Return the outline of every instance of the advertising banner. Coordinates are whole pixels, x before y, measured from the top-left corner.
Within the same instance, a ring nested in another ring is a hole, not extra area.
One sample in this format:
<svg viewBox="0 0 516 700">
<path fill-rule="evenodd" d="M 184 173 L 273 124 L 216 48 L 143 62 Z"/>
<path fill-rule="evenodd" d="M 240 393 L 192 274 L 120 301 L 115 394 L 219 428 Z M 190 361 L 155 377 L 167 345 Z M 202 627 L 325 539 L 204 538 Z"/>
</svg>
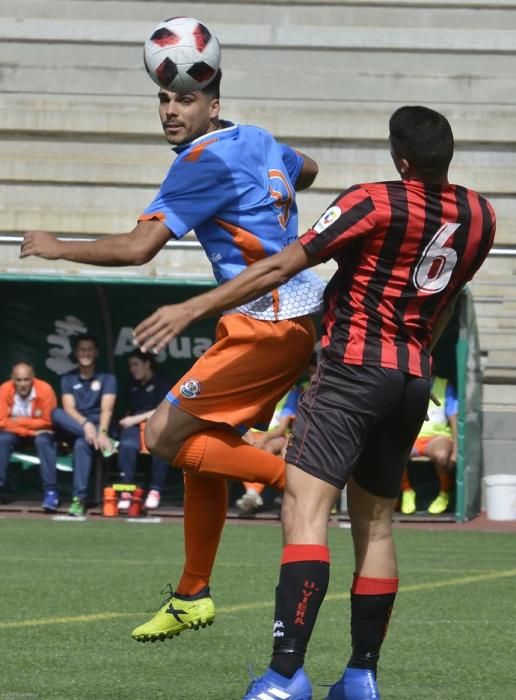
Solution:
<svg viewBox="0 0 516 700">
<path fill-rule="evenodd" d="M 91 333 L 97 338 L 99 346 L 98 368 L 114 372 L 119 382 L 119 400 L 116 414 L 123 414 L 125 389 L 128 379 L 127 356 L 135 347 L 132 340 L 133 329 L 142 320 L 162 305 L 176 303 L 207 290 L 206 285 L 157 285 L 128 283 L 71 283 L 27 281 L 1 281 L 0 286 L 0 336 L 2 340 L 2 351 L 0 355 L 0 382 L 8 378 L 13 364 L 21 359 L 33 363 L 37 377 L 49 382 L 59 394 L 61 376 L 76 366 L 73 350 L 74 338 L 81 333 Z M 213 342 L 216 319 L 210 319 L 191 326 L 175 339 L 157 356 L 158 370 L 173 384 Z"/>
</svg>

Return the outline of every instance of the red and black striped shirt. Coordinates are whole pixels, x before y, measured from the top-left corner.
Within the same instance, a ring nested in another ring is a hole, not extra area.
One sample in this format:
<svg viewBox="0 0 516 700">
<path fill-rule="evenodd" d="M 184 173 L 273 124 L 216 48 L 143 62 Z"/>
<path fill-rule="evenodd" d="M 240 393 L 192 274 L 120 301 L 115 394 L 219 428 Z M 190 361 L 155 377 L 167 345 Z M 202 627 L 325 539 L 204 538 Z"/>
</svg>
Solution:
<svg viewBox="0 0 516 700">
<path fill-rule="evenodd" d="M 314 226 L 299 239 L 308 254 L 324 261 L 334 257 L 339 267 L 326 289 L 322 345 L 324 354 L 346 363 L 379 366 L 398 369 L 413 375 L 429 377 L 431 373 L 429 347 L 434 323 L 452 298 L 480 267 L 492 245 L 495 229 L 495 215 L 489 202 L 476 192 L 457 185 L 430 185 L 418 180 L 362 184 L 351 187 L 337 198 Z"/>
</svg>

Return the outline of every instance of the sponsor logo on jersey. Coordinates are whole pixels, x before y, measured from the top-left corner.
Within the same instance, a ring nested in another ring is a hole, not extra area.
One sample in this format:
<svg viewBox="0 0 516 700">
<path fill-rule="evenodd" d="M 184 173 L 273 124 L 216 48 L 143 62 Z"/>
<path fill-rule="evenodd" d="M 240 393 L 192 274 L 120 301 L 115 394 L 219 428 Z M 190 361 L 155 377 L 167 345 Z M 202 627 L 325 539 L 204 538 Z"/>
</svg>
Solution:
<svg viewBox="0 0 516 700">
<path fill-rule="evenodd" d="M 180 391 L 181 395 L 185 398 L 194 398 L 200 394 L 201 390 L 201 384 L 197 379 L 191 378 L 184 382 L 180 387 Z"/>
<path fill-rule="evenodd" d="M 342 213 L 341 209 L 337 206 L 333 206 L 328 209 L 314 226 L 314 230 L 318 233 L 320 233 L 326 229 L 340 217 Z"/>
</svg>

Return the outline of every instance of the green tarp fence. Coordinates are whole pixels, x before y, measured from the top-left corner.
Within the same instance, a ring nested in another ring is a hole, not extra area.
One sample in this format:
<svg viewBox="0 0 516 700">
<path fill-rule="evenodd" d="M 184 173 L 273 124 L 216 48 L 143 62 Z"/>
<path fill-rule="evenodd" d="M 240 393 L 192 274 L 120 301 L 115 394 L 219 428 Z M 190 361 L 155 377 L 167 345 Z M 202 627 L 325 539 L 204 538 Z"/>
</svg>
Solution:
<svg viewBox="0 0 516 700">
<path fill-rule="evenodd" d="M 0 359 L 0 377 L 2 381 L 8 378 L 12 365 L 18 360 L 28 360 L 34 365 L 37 376 L 49 382 L 59 394 L 60 376 L 76 366 L 72 351 L 74 335 L 84 332 L 94 333 L 99 343 L 98 368 L 113 372 L 119 380 L 119 399 L 116 413 L 123 416 L 125 391 L 128 379 L 127 356 L 134 348 L 132 341 L 132 331 L 137 324 L 160 306 L 181 301 L 206 290 L 208 286 L 199 284 L 186 285 L 118 283 L 101 282 L 97 283 L 72 283 L 65 279 L 49 281 L 0 281 L 0 337 L 3 341 Z M 195 323 L 175 339 L 157 357 L 159 370 L 173 384 L 214 341 L 215 319 Z"/>
<path fill-rule="evenodd" d="M 0 277 L 0 334 L 2 350 L 0 357 L 0 381 L 7 379 L 13 364 L 20 360 L 28 360 L 34 365 L 37 376 L 49 382 L 59 395 L 60 376 L 74 367 L 72 348 L 74 336 L 82 332 L 91 332 L 98 338 L 100 353 L 98 366 L 115 373 L 119 381 L 119 398 L 115 415 L 123 416 L 125 392 L 128 380 L 127 355 L 133 349 L 132 332 L 136 324 L 162 305 L 179 302 L 210 287 L 211 283 L 191 282 L 164 283 L 159 280 L 124 281 L 116 278 L 83 279 L 70 277 L 33 279 Z M 472 296 L 466 289 L 460 296 L 454 316 L 436 350 L 436 371 L 448 377 L 458 388 L 459 399 L 457 483 L 455 516 L 458 521 L 468 520 L 479 512 L 482 465 L 481 433 L 482 429 L 482 386 L 478 338 Z M 213 342 L 216 320 L 210 319 L 193 325 L 171 342 L 157 358 L 160 372 L 174 383 Z"/>
</svg>

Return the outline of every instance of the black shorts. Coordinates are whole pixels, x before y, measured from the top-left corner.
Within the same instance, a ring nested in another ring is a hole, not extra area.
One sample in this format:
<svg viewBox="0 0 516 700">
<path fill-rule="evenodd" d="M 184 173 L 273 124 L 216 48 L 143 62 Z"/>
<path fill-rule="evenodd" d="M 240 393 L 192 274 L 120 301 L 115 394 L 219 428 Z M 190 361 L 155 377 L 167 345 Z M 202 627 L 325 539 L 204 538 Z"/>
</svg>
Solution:
<svg viewBox="0 0 516 700">
<path fill-rule="evenodd" d="M 308 473 L 339 488 L 343 488 L 351 475 L 360 486 L 373 494 L 387 498 L 396 498 L 399 492 L 402 475 L 408 461 L 411 449 L 425 418 L 428 406 L 431 385 L 429 380 L 406 374 L 399 370 L 339 363 L 323 358 L 310 386 L 301 398 L 285 460 Z"/>
</svg>

